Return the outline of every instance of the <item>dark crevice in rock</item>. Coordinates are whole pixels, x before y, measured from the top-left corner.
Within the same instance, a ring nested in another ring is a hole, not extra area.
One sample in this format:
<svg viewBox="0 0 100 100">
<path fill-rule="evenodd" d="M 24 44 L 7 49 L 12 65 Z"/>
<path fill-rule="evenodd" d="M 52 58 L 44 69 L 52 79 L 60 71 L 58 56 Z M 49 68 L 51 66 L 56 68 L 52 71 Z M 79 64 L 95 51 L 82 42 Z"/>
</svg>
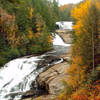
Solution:
<svg viewBox="0 0 100 100">
<path fill-rule="evenodd" d="M 56 69 L 52 68 L 57 74 L 60 74 Z"/>
</svg>

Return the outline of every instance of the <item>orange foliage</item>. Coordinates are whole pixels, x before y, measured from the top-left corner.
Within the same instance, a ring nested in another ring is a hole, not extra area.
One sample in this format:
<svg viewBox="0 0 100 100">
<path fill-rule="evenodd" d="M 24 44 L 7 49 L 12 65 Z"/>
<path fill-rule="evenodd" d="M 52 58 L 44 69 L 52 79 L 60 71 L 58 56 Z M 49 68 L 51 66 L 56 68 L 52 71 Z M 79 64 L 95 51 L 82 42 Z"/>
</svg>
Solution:
<svg viewBox="0 0 100 100">
<path fill-rule="evenodd" d="M 29 37 L 31 40 L 33 36 L 33 32 L 31 31 L 29 31 Z"/>
<path fill-rule="evenodd" d="M 34 10 L 32 7 L 30 10 L 30 18 L 32 19 L 33 14 Z"/>
<path fill-rule="evenodd" d="M 93 85 L 95 86 L 91 85 L 87 85 L 89 86 L 86 88 L 77 90 L 76 92 L 72 94 L 71 99 L 72 100 L 100 100 L 100 85 Z"/>
<path fill-rule="evenodd" d="M 100 100 L 100 84 L 98 82 L 97 84 L 93 86 L 92 84 L 90 90 L 91 93 L 90 100 Z"/>
<path fill-rule="evenodd" d="M 50 34 L 48 42 L 51 43 L 52 41 L 52 36 Z"/>
<path fill-rule="evenodd" d="M 85 89 L 80 89 L 78 90 L 74 93 L 72 94 L 71 99 L 72 100 L 89 100 L 88 97 L 89 95 L 87 90 Z"/>
<path fill-rule="evenodd" d="M 9 43 L 10 45 L 11 43 L 12 48 L 16 46 L 18 44 L 17 31 L 17 25 L 15 23 L 15 16 L 13 16 L 9 14 L 4 10 L 0 8 L 0 22 L 1 30 L 0 31 L 4 33 L 0 35 L 3 35 L 0 37 L 3 37 L 1 38 L 6 37 L 6 39 Z"/>
<path fill-rule="evenodd" d="M 91 85 L 86 86 L 88 87 L 80 88 L 76 91 L 71 94 L 73 95 L 67 96 L 66 93 L 62 93 L 56 98 L 53 100 L 100 100 L 100 84 L 96 84 L 98 85 L 93 85 L 95 86 Z"/>
</svg>

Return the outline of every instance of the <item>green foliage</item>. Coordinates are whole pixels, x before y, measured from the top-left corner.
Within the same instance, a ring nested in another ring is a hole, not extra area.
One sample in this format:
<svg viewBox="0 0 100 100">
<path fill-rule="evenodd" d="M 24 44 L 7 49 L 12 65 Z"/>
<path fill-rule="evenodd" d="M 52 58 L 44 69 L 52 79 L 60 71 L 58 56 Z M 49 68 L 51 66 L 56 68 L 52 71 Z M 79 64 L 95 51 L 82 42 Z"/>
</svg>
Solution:
<svg viewBox="0 0 100 100">
<path fill-rule="evenodd" d="M 94 71 L 92 71 L 89 77 L 89 81 L 90 79 L 92 83 L 96 82 L 98 79 L 100 82 L 100 75 L 99 77 L 100 73 L 100 65 L 97 67 L 96 67 Z"/>
<path fill-rule="evenodd" d="M 66 80 L 65 82 L 64 80 L 63 83 L 65 87 L 65 91 L 67 96 L 71 95 L 73 91 L 73 89 L 71 85 L 67 84 Z"/>
<path fill-rule="evenodd" d="M 61 22 L 62 21 L 68 21 L 72 20 L 71 13 L 71 11 L 74 5 L 72 4 L 68 4 L 66 5 L 60 6 L 60 12 L 59 13 Z"/>
<path fill-rule="evenodd" d="M 7 52 L 6 57 L 10 60 L 14 59 L 20 56 L 20 54 L 17 48 L 13 48 L 11 49 Z"/>
<path fill-rule="evenodd" d="M 0 55 L 0 66 L 1 66 L 8 62 L 9 61 L 18 57 L 20 57 L 20 54 L 17 48 L 13 48 L 11 49 L 6 49 L 6 50 L 1 52 Z"/>
<path fill-rule="evenodd" d="M 21 36 L 23 34 L 28 34 L 28 30 L 30 26 L 31 22 L 31 21 L 29 17 L 29 12 L 30 12 L 27 7 L 25 8 L 26 7 L 21 7 L 17 9 L 16 12 L 16 23 L 18 26 L 18 30 Z"/>
<path fill-rule="evenodd" d="M 35 45 L 33 46 L 32 46 L 28 49 L 30 49 L 30 53 L 41 53 L 42 51 L 42 49 L 40 45 Z"/>
<path fill-rule="evenodd" d="M 20 48 L 18 48 L 18 50 L 20 54 L 20 56 L 25 56 L 26 54 L 26 48 L 24 47 Z"/>
<path fill-rule="evenodd" d="M 33 6 L 35 13 L 36 13 L 40 14 L 45 22 L 46 25 L 49 31 L 54 31 L 56 27 L 56 23 L 55 25 L 56 22 L 59 18 L 59 10 L 58 3 L 54 0 L 53 3 L 51 1 L 43 0 L 33 0 Z"/>
<path fill-rule="evenodd" d="M 18 57 L 36 53 L 43 53 L 51 49 L 52 47 L 51 42 L 51 36 L 50 32 L 53 31 L 51 32 L 55 31 L 56 26 L 55 24 L 59 17 L 58 15 L 59 11 L 58 3 L 54 0 L 53 2 L 45 0 L 6 0 L 0 0 L 0 66 L 4 65 L 7 62 Z"/>
<path fill-rule="evenodd" d="M 0 0 L 0 7 L 1 7 L 7 11 L 8 13 L 12 14 L 17 11 L 16 10 L 16 9 L 19 3 L 20 5 L 21 1 L 19 0 Z"/>
<path fill-rule="evenodd" d="M 6 59 L 0 56 L 0 66 L 4 65 L 7 61 L 6 60 Z"/>
</svg>

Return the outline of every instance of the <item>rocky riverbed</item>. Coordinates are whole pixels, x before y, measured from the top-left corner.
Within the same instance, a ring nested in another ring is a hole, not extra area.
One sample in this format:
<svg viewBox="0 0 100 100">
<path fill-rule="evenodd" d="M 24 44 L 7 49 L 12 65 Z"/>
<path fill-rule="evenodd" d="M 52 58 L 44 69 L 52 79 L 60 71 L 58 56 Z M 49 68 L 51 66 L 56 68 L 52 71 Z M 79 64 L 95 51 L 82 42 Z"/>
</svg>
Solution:
<svg viewBox="0 0 100 100">
<path fill-rule="evenodd" d="M 51 67 L 46 70 L 38 75 L 37 80 L 38 84 L 41 90 L 42 88 L 45 92 L 44 93 L 46 94 L 43 94 L 39 97 L 37 97 L 42 99 L 40 100 L 50 100 L 56 97 L 56 95 L 60 93 L 65 87 L 63 83 L 63 80 L 66 79 L 67 79 L 66 71 L 67 69 L 70 65 L 69 64 L 70 58 L 71 54 L 70 56 L 70 50 L 68 53 L 67 49 L 64 54 L 59 56 L 58 54 L 58 58 L 56 59 L 58 59 L 62 58 L 63 60 L 63 62 L 55 65 L 51 65 Z M 24 97 L 28 97 L 29 98 L 20 99 L 23 100 L 37 100 L 37 98 L 33 97 L 32 96 L 32 92 L 34 91 L 31 91 L 27 92 L 24 96 Z M 61 35 L 64 40 L 67 43 L 71 42 L 70 35 L 65 33 L 63 34 L 62 32 Z M 40 62 L 40 66 L 38 67 L 42 67 L 45 66 L 46 63 L 42 62 Z M 47 59 L 50 59 L 48 56 Z M 65 38 L 66 36 L 67 38 Z M 68 39 L 68 42 L 67 40 Z"/>
<path fill-rule="evenodd" d="M 47 94 L 44 94 L 41 96 L 41 100 L 50 100 L 56 97 L 56 95 L 60 93 L 64 88 L 65 87 L 63 83 L 63 80 L 66 79 L 67 79 L 66 71 L 69 66 L 69 63 L 68 63 L 70 60 L 70 54 L 65 54 L 61 56 L 64 60 L 64 62 L 54 65 L 47 70 L 43 72 L 38 76 L 37 80 L 39 84 L 39 85 L 41 88 L 46 90 L 47 92 Z M 31 98 L 21 99 L 24 100 L 37 100 L 37 98 L 33 97 L 29 97 Z M 29 95 L 31 96 L 32 93 L 30 92 L 29 94 L 27 91 L 26 96 L 30 96 Z"/>
</svg>

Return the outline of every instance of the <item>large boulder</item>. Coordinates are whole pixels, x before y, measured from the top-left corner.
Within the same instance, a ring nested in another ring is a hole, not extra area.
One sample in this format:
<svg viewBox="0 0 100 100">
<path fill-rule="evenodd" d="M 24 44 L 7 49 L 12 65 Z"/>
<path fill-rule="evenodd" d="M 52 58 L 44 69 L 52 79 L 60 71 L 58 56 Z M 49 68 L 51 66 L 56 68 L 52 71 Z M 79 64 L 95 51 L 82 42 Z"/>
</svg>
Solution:
<svg viewBox="0 0 100 100">
<path fill-rule="evenodd" d="M 49 94 L 53 95 L 57 95 L 60 91 L 64 89 L 64 85 L 63 82 L 64 78 L 67 78 L 66 71 L 69 66 L 70 65 L 66 62 L 65 62 L 55 65 L 44 72 L 39 75 L 37 79 L 37 80 L 39 84 L 39 85 L 47 90 Z"/>
</svg>

